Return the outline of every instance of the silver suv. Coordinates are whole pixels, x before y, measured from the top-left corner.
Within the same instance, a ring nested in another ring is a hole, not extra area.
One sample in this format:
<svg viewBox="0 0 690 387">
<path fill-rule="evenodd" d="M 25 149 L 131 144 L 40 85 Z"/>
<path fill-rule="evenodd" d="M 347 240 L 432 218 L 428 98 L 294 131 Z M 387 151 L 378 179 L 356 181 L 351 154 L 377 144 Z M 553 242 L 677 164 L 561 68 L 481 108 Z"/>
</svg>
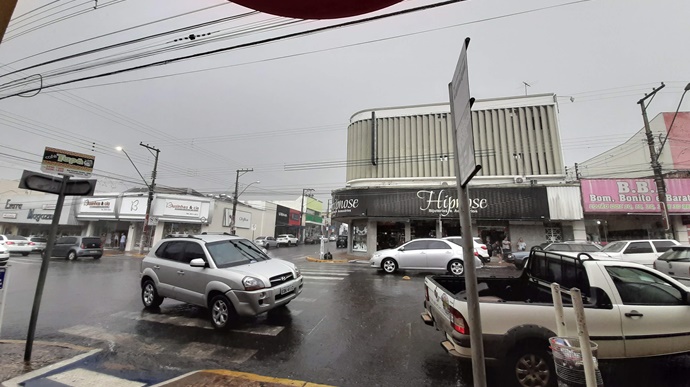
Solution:
<svg viewBox="0 0 690 387">
<path fill-rule="evenodd" d="M 181 237 L 168 237 L 158 242 L 144 258 L 141 264 L 141 298 L 146 309 L 154 309 L 159 307 L 165 297 L 210 309 L 213 327 L 220 329 L 228 327 L 239 316 L 254 316 L 278 307 L 283 307 L 300 294 L 303 288 L 301 273 L 293 263 L 269 257 L 251 241 L 240 237 L 228 235 L 192 235 Z"/>
</svg>

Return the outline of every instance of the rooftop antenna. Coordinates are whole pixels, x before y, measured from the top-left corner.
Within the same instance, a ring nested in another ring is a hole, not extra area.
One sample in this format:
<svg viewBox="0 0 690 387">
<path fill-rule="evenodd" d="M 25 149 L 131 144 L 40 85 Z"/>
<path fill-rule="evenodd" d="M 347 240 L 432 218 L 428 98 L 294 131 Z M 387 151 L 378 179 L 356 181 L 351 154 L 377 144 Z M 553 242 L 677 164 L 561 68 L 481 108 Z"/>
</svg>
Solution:
<svg viewBox="0 0 690 387">
<path fill-rule="evenodd" d="M 522 83 L 524 84 L 525 91 L 525 95 L 527 95 L 527 87 L 531 87 L 531 85 L 526 82 L 523 81 Z"/>
</svg>

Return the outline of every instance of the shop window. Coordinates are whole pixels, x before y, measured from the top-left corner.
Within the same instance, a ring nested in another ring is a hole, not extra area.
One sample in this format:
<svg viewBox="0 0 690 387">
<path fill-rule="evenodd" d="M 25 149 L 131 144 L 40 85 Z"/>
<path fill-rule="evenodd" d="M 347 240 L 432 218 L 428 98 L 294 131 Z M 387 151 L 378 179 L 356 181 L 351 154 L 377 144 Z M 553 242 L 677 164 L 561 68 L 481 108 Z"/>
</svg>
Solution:
<svg viewBox="0 0 690 387">
<path fill-rule="evenodd" d="M 352 250 L 359 252 L 367 252 L 367 224 L 365 220 L 361 222 L 353 222 L 353 241 Z"/>
<path fill-rule="evenodd" d="M 545 228 L 545 238 L 547 242 L 562 242 L 563 240 L 563 235 L 562 228 L 558 225 L 547 225 Z"/>
</svg>

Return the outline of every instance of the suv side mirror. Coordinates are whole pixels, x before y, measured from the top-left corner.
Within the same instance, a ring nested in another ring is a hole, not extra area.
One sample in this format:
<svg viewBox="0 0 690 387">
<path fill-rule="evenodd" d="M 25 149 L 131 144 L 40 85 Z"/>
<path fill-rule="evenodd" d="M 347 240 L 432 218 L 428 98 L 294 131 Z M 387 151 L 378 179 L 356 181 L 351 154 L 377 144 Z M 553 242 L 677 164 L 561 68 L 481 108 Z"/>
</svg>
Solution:
<svg viewBox="0 0 690 387">
<path fill-rule="evenodd" d="M 196 259 L 192 259 L 189 264 L 190 264 L 191 267 L 199 267 L 203 268 L 206 267 L 206 261 L 202 258 L 194 258 Z"/>
</svg>

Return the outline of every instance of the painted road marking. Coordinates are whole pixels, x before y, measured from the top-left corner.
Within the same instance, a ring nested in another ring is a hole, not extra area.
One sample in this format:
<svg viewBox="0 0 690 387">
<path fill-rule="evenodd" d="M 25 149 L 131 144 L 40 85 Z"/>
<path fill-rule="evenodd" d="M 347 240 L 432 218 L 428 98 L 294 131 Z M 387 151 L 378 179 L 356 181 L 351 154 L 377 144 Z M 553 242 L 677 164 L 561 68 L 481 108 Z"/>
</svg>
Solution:
<svg viewBox="0 0 690 387">
<path fill-rule="evenodd" d="M 47 379 L 65 385 L 73 387 L 90 387 L 95 386 L 124 387 L 135 387 L 144 386 L 147 384 L 120 378 L 110 375 L 79 368 L 46 377 Z"/>
<path fill-rule="evenodd" d="M 351 274 L 347 273 L 336 272 L 322 271 L 302 271 L 300 272 L 304 275 L 324 275 L 343 276 L 348 276 Z"/>
<path fill-rule="evenodd" d="M 303 278 L 313 280 L 331 280 L 340 281 L 344 280 L 344 278 L 334 277 L 316 276 L 307 276 L 303 275 Z"/>
<path fill-rule="evenodd" d="M 193 385 L 205 386 L 213 383 L 216 385 L 251 386 L 258 385 L 285 386 L 298 387 L 335 387 L 332 386 L 291 379 L 279 378 L 228 370 L 205 370 L 201 371 L 195 371 L 153 386 L 158 387 L 166 386 L 171 387 L 181 387 Z"/>
<path fill-rule="evenodd" d="M 312 303 L 316 301 L 317 301 L 317 299 L 311 298 L 302 297 L 298 297 L 294 299 L 293 298 L 292 302 L 307 302 Z"/>
<path fill-rule="evenodd" d="M 237 348 L 220 346 L 206 343 L 193 342 L 185 346 L 177 352 L 182 356 L 196 359 L 203 358 L 221 358 L 225 361 L 240 364 L 252 357 L 259 350 Z"/>
<path fill-rule="evenodd" d="M 177 316 L 173 316 L 162 314 L 148 314 L 137 312 L 119 312 L 112 315 L 112 316 L 125 318 L 138 321 L 146 321 L 150 322 L 168 324 L 187 327 L 194 327 L 208 329 L 214 329 L 211 325 L 211 323 L 205 320 L 198 320 L 191 317 Z M 283 326 L 257 325 L 257 326 L 233 329 L 229 330 L 234 332 L 245 333 L 268 336 L 277 336 L 284 328 Z"/>
</svg>

